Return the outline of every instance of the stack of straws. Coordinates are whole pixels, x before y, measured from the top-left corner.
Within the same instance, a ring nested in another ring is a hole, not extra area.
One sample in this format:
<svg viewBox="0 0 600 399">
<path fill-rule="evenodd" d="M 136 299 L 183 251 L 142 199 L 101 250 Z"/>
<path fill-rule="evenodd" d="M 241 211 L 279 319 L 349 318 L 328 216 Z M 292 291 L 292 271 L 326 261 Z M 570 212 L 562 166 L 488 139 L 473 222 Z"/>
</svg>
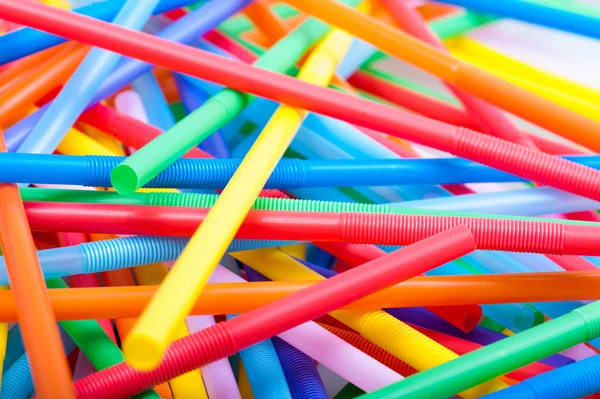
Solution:
<svg viewBox="0 0 600 399">
<path fill-rule="evenodd" d="M 600 95 L 596 69 L 588 67 L 600 48 L 600 8 L 575 0 L 445 0 L 441 2 L 397 0 L 0 0 L 0 286 L 1 398 L 207 398 L 211 399 L 392 398 L 521 398 L 544 399 L 595 397 L 600 387 L 600 275 L 600 157 Z"/>
</svg>

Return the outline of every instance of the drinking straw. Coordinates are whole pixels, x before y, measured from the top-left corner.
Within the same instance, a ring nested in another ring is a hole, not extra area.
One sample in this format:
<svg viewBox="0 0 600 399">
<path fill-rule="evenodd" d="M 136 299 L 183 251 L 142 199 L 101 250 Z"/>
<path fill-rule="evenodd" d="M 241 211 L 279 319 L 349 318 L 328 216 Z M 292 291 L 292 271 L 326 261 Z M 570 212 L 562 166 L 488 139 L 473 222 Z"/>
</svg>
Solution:
<svg viewBox="0 0 600 399">
<path fill-rule="evenodd" d="M 56 54 L 64 48 L 64 45 L 63 45 L 36 53 L 14 62 L 0 72 L 0 92 L 2 92 L 12 85 L 18 84 L 20 79 L 25 78 L 34 72 L 37 66 L 44 62 Z"/>
<path fill-rule="evenodd" d="M 489 71 L 521 87 L 564 107 L 569 109 L 593 120 L 597 120 L 598 107 L 594 103 L 598 98 L 598 92 L 562 78 L 538 70 L 495 51 L 473 40 L 463 38 L 454 40 L 449 43 L 452 53 L 459 58 L 477 65 L 481 68 Z"/>
<path fill-rule="evenodd" d="M 19 322 L 22 330 L 23 341 L 30 358 L 32 373 L 37 391 L 41 398 L 55 397 L 60 394 L 66 398 L 75 398 L 68 367 L 62 348 L 56 323 L 46 291 L 30 230 L 17 187 L 11 184 L 0 183 L 0 245 L 5 259 L 11 287 L 17 297 Z M 6 147 L 0 131 L 0 151 L 5 152 Z M 52 362 L 52 367 L 48 368 L 48 362 Z M 38 332 L 44 330 L 44 335 Z"/>
<path fill-rule="evenodd" d="M 318 399 L 327 399 L 328 397 L 322 380 L 312 359 L 278 337 L 273 337 L 272 341 L 278 356 L 291 392 L 293 397 L 308 397 Z"/>
<path fill-rule="evenodd" d="M 322 88 L 317 88 L 291 78 L 248 66 L 194 49 L 165 41 L 140 32 L 131 32 L 116 26 L 102 26 L 83 16 L 74 14 L 67 20 L 63 19 L 64 12 L 27 1 L 14 4 L 3 0 L 0 3 L 0 13 L 3 18 L 29 24 L 37 28 L 60 34 L 133 57 L 192 76 L 205 77 L 210 73 L 212 80 L 227 84 L 233 88 L 269 98 L 284 101 L 290 105 L 304 107 L 308 110 L 341 119 L 389 134 L 401 136 L 417 143 L 424 144 L 522 175 L 533 180 L 592 197 L 597 195 L 591 171 L 585 168 L 578 173 L 572 168 L 581 169 L 567 162 L 490 137 L 480 135 L 467 130 L 456 131 L 456 127 L 439 123 L 397 110 L 392 111 L 389 107 Z M 508 101 L 499 105 L 511 112 L 525 117 L 521 111 L 529 110 L 532 105 L 540 104 L 536 96 L 526 96 L 526 101 L 514 101 L 512 85 L 495 85 L 498 79 L 485 80 L 490 76 L 453 59 L 452 64 L 441 64 L 440 72 L 450 72 L 457 77 L 457 87 L 467 89 L 474 82 L 493 81 L 493 85 L 485 84 L 477 86 L 477 90 L 482 89 L 483 94 Z M 560 131 L 579 132 L 578 128 L 571 125 L 576 121 L 594 132 L 589 120 L 567 112 L 568 116 L 545 102 L 540 111 L 529 115 L 540 125 L 545 125 L 544 121 L 565 121 Z M 352 10 L 343 7 L 334 13 L 318 16 L 326 18 L 351 15 L 353 26 L 346 27 L 350 31 L 363 28 L 353 21 L 371 21 L 368 16 L 354 15 Z M 495 97 L 499 87 L 512 95 Z M 311 7 L 316 2 L 312 0 L 301 4 L 302 8 Z M 371 111 L 367 122 L 362 111 L 367 107 Z M 392 36 L 399 35 L 398 31 L 383 29 Z M 550 165 L 557 163 L 561 164 L 548 173 Z M 485 143 L 486 151 L 474 150 Z M 393 49 L 403 51 L 403 46 L 392 46 Z M 595 135 L 587 132 L 585 138 L 591 138 Z M 319 5 L 336 5 L 329 1 Z M 569 177 L 561 175 L 569 170 Z M 465 72 L 469 77 L 465 85 Z M 377 34 L 383 33 L 377 26 Z M 536 170 L 530 169 L 535 164 Z M 299 88 L 308 90 L 300 92 Z"/>
<path fill-rule="evenodd" d="M 182 100 L 185 109 L 188 114 L 201 107 L 208 99 L 204 94 L 199 92 L 199 90 L 194 90 L 188 82 L 176 75 L 174 78 Z M 201 148 L 218 158 L 230 158 L 230 152 L 228 147 L 224 140 L 220 131 L 216 131 L 201 143 Z"/>
<path fill-rule="evenodd" d="M 45 62 L 38 66 L 35 71 L 30 74 L 27 79 L 19 84 L 15 84 L 8 88 L 0 97 L 0 112 L 2 116 L 0 120 L 1 125 L 18 120 L 21 115 L 32 105 L 53 89 L 67 80 L 88 51 L 88 47 L 75 43 L 71 43 L 66 46 L 59 52 Z"/>
<path fill-rule="evenodd" d="M 366 391 L 370 391 L 397 381 L 403 377 L 346 342 L 338 338 L 313 322 L 306 322 L 277 336 L 309 356 L 341 377 L 359 386 Z M 211 282 L 225 282 L 230 283 L 240 282 L 247 283 L 242 278 L 219 266 L 211 277 Z"/>
<path fill-rule="evenodd" d="M 600 390 L 596 377 L 600 363 L 600 358 L 596 355 L 567 366 L 563 368 L 553 370 L 520 383 L 503 391 L 484 396 L 485 399 L 515 397 L 531 399 L 542 398 L 567 398 L 580 398 L 588 395 L 592 395 Z"/>
<path fill-rule="evenodd" d="M 410 397 L 422 395 L 429 398 L 445 398 L 465 388 L 529 363 L 549 354 L 557 352 L 579 343 L 588 341 L 600 335 L 598 313 L 599 303 L 595 302 L 575 310 L 562 317 L 548 321 L 531 329 L 509 337 L 501 341 L 488 345 L 448 363 L 410 377 L 403 381 L 364 397 L 391 398 Z M 458 374 L 462 378 L 455 378 Z"/>
<path fill-rule="evenodd" d="M 586 5 L 569 2 L 550 0 L 511 0 L 498 4 L 497 2 L 489 1 L 449 0 L 443 0 L 444 2 L 478 11 L 518 20 L 577 34 L 593 38 L 600 38 L 599 28 L 600 22 L 597 9 Z"/>
<path fill-rule="evenodd" d="M 157 34 L 158 37 L 184 43 L 189 43 L 238 10 L 248 4 L 249 0 L 229 0 L 216 3 L 210 1 L 205 3 L 193 12 L 174 22 Z M 99 88 L 90 104 L 96 103 L 113 94 L 123 86 L 151 69 L 152 65 L 133 59 L 123 59 Z M 25 137 L 41 116 L 43 111 L 38 111 L 14 125 L 5 132 L 10 143 L 13 136 Z M 70 13 L 69 17 L 75 14 Z"/>
<path fill-rule="evenodd" d="M 198 367 L 234 353 L 248 346 L 277 334 L 343 306 L 352 301 L 394 284 L 420 272 L 437 266 L 473 250 L 474 244 L 472 236 L 466 227 L 460 226 L 432 236 L 413 245 L 399 250 L 383 258 L 319 283 L 298 293 L 216 325 L 174 342 L 170 345 L 161 364 L 154 370 L 147 372 L 137 371 L 124 363 L 75 382 L 76 390 L 80 398 L 89 398 L 98 396 L 127 397 L 159 381 Z M 379 272 L 376 276 L 370 271 L 370 267 L 376 267 Z M 424 256 L 426 249 L 429 255 Z"/>
<path fill-rule="evenodd" d="M 582 211 L 593 209 L 600 209 L 600 203 L 548 187 L 537 188 L 455 196 L 447 198 L 402 202 L 388 205 L 394 207 L 456 211 L 481 212 L 491 214 L 521 216 L 533 216 Z"/>
<path fill-rule="evenodd" d="M 202 372 L 203 379 L 208 396 L 211 398 L 219 397 L 220 394 L 224 397 L 234 399 L 242 399 L 237 388 L 237 383 L 230 364 L 228 360 L 224 358 L 203 367 Z M 196 332 L 214 325 L 215 321 L 213 316 L 188 316 L 186 319 L 186 324 L 190 333 Z"/>
<path fill-rule="evenodd" d="M 27 153 L 52 153 L 79 115 L 85 108 L 102 82 L 114 68 L 122 57 L 118 54 L 100 49 L 92 49 L 75 71 L 72 76 L 48 108 L 27 137 L 17 151 Z M 151 15 L 153 9 L 159 0 L 145 1 L 141 7 L 135 0 L 128 0 L 123 6 L 112 23 L 133 30 L 141 29 Z"/>
<path fill-rule="evenodd" d="M 154 367 L 159 363 L 161 354 L 165 351 L 167 343 L 173 324 L 184 316 L 200 293 L 210 274 L 226 250 L 225 246 L 229 244 L 272 171 L 292 140 L 306 113 L 288 106 L 281 106 L 264 129 L 257 141 L 223 191 L 209 214 L 207 223 L 197 230 L 169 273 L 155 299 L 149 305 L 140 318 L 128 340 L 124 341 L 124 349 L 128 362 L 141 369 L 148 369 Z M 344 32 L 334 30 L 320 43 L 309 57 L 298 75 L 298 79 L 317 85 L 327 85 L 335 67 L 350 45 L 351 37 Z M 135 186 L 140 185 L 135 165 L 131 157 L 113 170 L 112 179 L 119 191 L 124 180 L 116 176 L 125 177 L 125 181 L 133 177 Z M 165 305 L 172 310 L 169 314 L 165 314 Z M 225 230 L 221 228 L 224 223 L 232 228 Z M 200 255 L 204 261 L 200 264 L 196 264 Z M 163 321 L 157 326 L 157 319 Z"/>
<path fill-rule="evenodd" d="M 449 84 L 445 86 L 459 99 L 466 109 L 480 124 L 488 133 L 500 138 L 532 148 L 536 148 L 534 143 L 518 130 L 515 126 L 501 110 L 480 100 L 476 97 Z M 445 53 L 449 53 L 443 43 L 428 27 L 418 12 L 402 2 L 398 2 L 387 0 L 382 0 L 382 4 L 386 7 L 392 17 L 406 32 Z"/>
<path fill-rule="evenodd" d="M 393 318 L 380 310 L 376 311 L 335 311 L 332 316 L 394 355 L 420 371 L 455 358 L 456 354 L 439 345 L 434 341 L 428 339 L 400 321 Z M 241 252 L 231 255 L 271 279 L 312 280 L 328 280 L 282 253 L 274 250 L 265 251 Z M 473 390 L 461 393 L 462 397 L 477 397 L 478 392 L 494 391 L 500 388 L 503 384 L 498 381 L 494 380 Z M 391 334 L 396 338 L 392 341 L 387 339 Z M 415 355 L 414 348 L 418 348 L 419 357 Z M 342 275 L 331 277 L 337 278 Z M 355 270 L 351 269 L 345 273 Z"/>
<path fill-rule="evenodd" d="M 268 4 L 263 0 L 257 0 L 244 10 L 244 13 L 250 20 L 257 29 L 264 31 L 272 44 L 283 38 L 287 33 L 287 28 L 271 10 Z"/>
<path fill-rule="evenodd" d="M 191 394 L 194 398 L 208 398 L 202 378 L 200 370 L 194 370 L 168 381 L 174 397 L 184 397 Z M 154 263 L 139 267 L 133 269 L 138 284 L 145 285 L 160 285 L 166 276 L 168 271 L 165 265 L 161 263 Z M 184 322 L 176 324 L 172 337 L 173 340 L 182 338 L 190 335 Z"/>
<path fill-rule="evenodd" d="M 271 339 L 267 339 L 250 346 L 244 349 L 240 350 L 239 354 L 245 370 L 255 398 L 262 399 L 278 398 L 287 399 L 292 398 L 283 370 Z M 232 319 L 238 315 L 227 315 L 227 321 Z"/>
<path fill-rule="evenodd" d="M 133 89 L 140 95 L 145 108 L 149 123 L 163 130 L 171 128 L 175 123 L 175 121 L 160 87 L 156 79 L 152 73 L 148 72 L 132 82 Z"/>
<path fill-rule="evenodd" d="M 581 255 L 598 256 L 597 237 L 599 226 L 485 218 L 453 217 L 440 217 L 434 216 L 355 213 L 327 213 L 250 210 L 239 230 L 231 236 L 243 239 L 309 241 L 331 241 L 386 245 L 406 245 L 430 234 L 460 224 L 466 224 L 473 229 L 478 249 L 499 251 L 544 253 L 562 255 Z M 67 203 L 27 202 L 24 207 L 32 229 L 46 231 L 68 231 L 137 235 L 191 236 L 198 225 L 204 221 L 211 209 L 197 208 Z M 169 229 L 165 230 L 159 221 L 169 219 Z"/>
<path fill-rule="evenodd" d="M 405 307 L 425 306 L 436 307 L 482 303 L 508 303 L 598 299 L 598 293 L 593 291 L 597 280 L 597 272 L 550 272 L 545 273 L 447 276 L 418 277 L 410 280 L 404 285 L 392 288 L 347 306 L 346 309 L 358 309 L 395 308 L 388 310 L 403 320 L 431 329 L 441 330 L 440 326 L 421 319 L 406 319 Z M 59 320 L 74 318 L 84 319 L 137 317 L 156 290 L 155 286 L 143 287 L 93 288 L 80 288 L 67 291 L 50 290 L 50 300 Z M 246 312 L 312 285 L 307 282 L 277 282 L 275 283 L 232 284 L 226 285 L 210 284 L 192 310 L 192 314 L 217 314 Z M 0 320 L 4 322 L 16 321 L 16 310 L 13 293 L 0 293 L 6 304 L 0 315 Z M 481 337 L 459 334 L 457 329 L 442 328 L 442 332 L 455 335 L 482 344 L 494 342 L 503 336 L 490 337 L 480 332 Z M 575 286 L 567 287 L 566 283 L 581 284 L 580 289 Z M 444 295 L 448 296 L 448 301 L 444 303 Z M 552 363 L 554 367 L 563 363 Z M 418 317 L 425 317 L 419 312 Z M 564 275 L 564 283 L 560 282 Z M 489 293 L 491 287 L 495 289 Z"/>
<path fill-rule="evenodd" d="M 7 33 L 0 37 L 0 45 L 3 49 L 0 59 L 0 64 L 5 64 L 11 61 L 19 59 L 64 42 L 66 39 L 27 27 L 26 27 Z M 106 0 L 99 4 L 94 3 L 80 8 L 72 9 L 73 12 L 105 21 L 111 21 L 117 14 L 125 2 L 125 0 Z M 193 1 L 190 0 L 161 0 L 153 11 L 154 15 L 189 4 Z"/>
</svg>

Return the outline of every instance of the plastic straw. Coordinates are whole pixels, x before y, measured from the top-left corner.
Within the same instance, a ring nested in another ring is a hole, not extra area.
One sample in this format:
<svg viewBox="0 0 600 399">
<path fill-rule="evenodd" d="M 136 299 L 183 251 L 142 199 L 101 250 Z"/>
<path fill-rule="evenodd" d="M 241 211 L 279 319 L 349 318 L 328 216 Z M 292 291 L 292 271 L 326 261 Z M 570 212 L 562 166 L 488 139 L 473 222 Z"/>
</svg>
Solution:
<svg viewBox="0 0 600 399">
<path fill-rule="evenodd" d="M 515 252 L 528 252 L 563 255 L 583 255 L 598 256 L 598 226 L 485 218 L 451 217 L 354 213 L 325 213 L 251 210 L 241 222 L 241 228 L 231 236 L 244 239 L 308 241 L 332 241 L 386 245 L 407 245 L 434 232 L 438 232 L 459 224 L 466 224 L 472 228 L 479 249 Z M 31 202 L 24 205 L 32 229 L 47 231 L 69 231 L 140 235 L 190 236 L 205 219 L 210 209 L 196 208 L 118 205 Z M 169 229 L 165 230 L 159 221 L 170 219 Z"/>
<path fill-rule="evenodd" d="M 19 152 L 30 153 L 52 153 L 92 98 L 97 89 L 114 68 L 122 57 L 118 54 L 100 49 L 92 49 L 82 62 L 56 98 L 46 110 L 44 114 L 18 149 Z M 145 1 L 142 6 L 136 0 L 128 0 L 114 19 L 113 24 L 134 30 L 141 29 L 151 15 L 154 8 L 157 4 L 158 0 Z"/>
<path fill-rule="evenodd" d="M 156 79 L 152 73 L 146 73 L 132 82 L 133 89 L 140 95 L 145 108 L 149 123 L 163 130 L 170 129 L 175 123 L 175 121 L 160 87 Z"/>
<path fill-rule="evenodd" d="M 428 398 L 446 398 L 461 390 L 504 373 L 548 355 L 597 337 L 600 333 L 598 326 L 600 322 L 599 316 L 600 302 L 595 302 L 570 312 L 566 315 L 537 326 L 533 328 L 484 347 L 438 367 L 408 378 L 398 383 L 363 397 L 384 398 L 397 398 L 423 395 Z"/>
<path fill-rule="evenodd" d="M 24 344 L 30 357 L 32 374 L 34 378 L 36 389 L 41 398 L 50 398 L 59 395 L 66 398 L 75 398 L 68 366 L 64 355 L 60 338 L 36 254 L 34 244 L 17 187 L 11 184 L 0 183 L 0 243 L 6 262 L 11 288 L 17 296 L 19 322 L 21 327 Z M 6 151 L 5 144 L 0 131 L 0 151 Z M 50 361 L 53 367 L 47 366 Z"/>
<path fill-rule="evenodd" d="M 491 1 L 449 0 L 443 0 L 444 2 L 487 13 L 561 30 L 594 38 L 600 38 L 600 22 L 597 9 L 581 4 L 573 4 L 569 2 L 550 0 L 512 0 L 500 2 Z"/>
<path fill-rule="evenodd" d="M 389 107 L 326 89 L 320 89 L 294 79 L 251 67 L 194 49 L 172 43 L 138 32 L 127 31 L 117 26 L 100 26 L 91 19 L 78 15 L 71 15 L 68 20 L 63 19 L 64 12 L 28 1 L 17 3 L 1 0 L 0 5 L 0 14 L 5 18 L 33 25 L 37 28 L 61 34 L 134 57 L 190 75 L 204 77 L 227 84 L 233 88 L 285 102 L 292 106 L 306 107 L 308 110 L 341 119 L 386 133 L 399 136 L 446 151 L 544 183 L 593 198 L 599 195 L 594 182 L 600 180 L 593 177 L 596 173 L 519 146 L 466 130 L 428 120 L 396 110 L 392 112 Z M 503 99 L 502 103 L 496 104 L 511 112 L 525 116 L 521 111 L 530 110 L 532 105 L 540 103 L 536 96 L 518 96 L 524 101 L 515 101 L 512 87 L 465 64 L 460 64 L 460 68 L 455 68 L 456 62 L 453 58 L 451 65 L 446 63 L 440 64 L 443 72 L 453 71 L 456 85 L 464 89 L 477 87 L 484 90 L 473 92 L 485 99 Z M 594 137 L 595 124 L 590 124 L 589 120 L 559 110 L 544 102 L 539 111 L 529 114 L 542 126 L 548 121 L 563 121 L 561 133 L 577 132 L 581 129 L 571 125 L 576 122 L 590 129 L 584 136 L 589 139 Z M 360 34 L 376 29 L 367 15 L 356 14 L 349 8 L 342 7 L 331 13 L 326 12 L 319 16 L 327 19 L 333 16 L 351 16 L 353 26 L 344 26 L 350 31 Z M 301 7 L 335 4 L 330 2 L 318 3 L 311 0 L 302 3 Z M 362 111 L 367 107 L 371 111 L 367 122 Z M 366 19 L 369 23 L 364 27 L 354 23 Z M 398 31 L 383 29 L 392 36 L 398 35 Z M 394 46 L 390 49 L 405 51 L 404 46 Z M 377 25 L 377 35 L 384 34 Z M 428 48 L 427 53 L 434 53 L 433 49 Z M 495 89 L 502 87 L 501 94 Z M 486 151 L 479 150 L 484 144 Z M 118 44 L 129 44 L 124 48 Z M 586 140 L 586 145 L 594 146 Z"/>
<path fill-rule="evenodd" d="M 237 352 L 241 349 L 345 305 L 353 299 L 357 299 L 464 254 L 473 250 L 473 239 L 468 229 L 461 225 L 452 229 L 428 238 L 414 245 L 401 249 L 386 257 L 319 283 L 312 287 L 256 310 L 249 312 L 173 343 L 166 352 L 165 358 L 159 367 L 149 372 L 139 372 L 124 363 L 109 370 L 105 370 L 76 382 L 76 389 L 80 398 L 101 396 L 127 397 L 157 382 Z M 379 272 L 376 276 L 370 271 L 370 267 L 377 267 Z M 438 255 L 435 259 L 432 254 Z M 428 255 L 424 256 L 426 250 Z"/>
<path fill-rule="evenodd" d="M 198 229 L 176 262 L 157 295 L 140 318 L 128 340 L 124 341 L 124 349 L 128 362 L 141 369 L 148 369 L 156 366 L 165 349 L 172 325 L 184 316 L 200 293 L 210 274 L 222 256 L 242 222 L 275 166 L 293 138 L 306 113 L 287 106 L 281 106 L 264 129 L 259 138 L 223 191 L 219 199 L 208 215 L 207 223 Z M 335 67 L 349 46 L 351 37 L 340 31 L 333 31 L 319 45 L 307 60 L 297 78 L 318 85 L 327 85 Z M 119 171 L 128 171 L 127 175 L 134 178 L 136 185 L 140 183 L 134 169 L 130 169 L 131 165 L 124 163 L 113 170 L 113 177 Z M 222 230 L 223 224 L 230 227 Z M 172 309 L 166 315 L 166 308 Z M 157 326 L 157 320 L 163 321 Z M 201 257 L 202 263 L 197 263 Z"/>
</svg>

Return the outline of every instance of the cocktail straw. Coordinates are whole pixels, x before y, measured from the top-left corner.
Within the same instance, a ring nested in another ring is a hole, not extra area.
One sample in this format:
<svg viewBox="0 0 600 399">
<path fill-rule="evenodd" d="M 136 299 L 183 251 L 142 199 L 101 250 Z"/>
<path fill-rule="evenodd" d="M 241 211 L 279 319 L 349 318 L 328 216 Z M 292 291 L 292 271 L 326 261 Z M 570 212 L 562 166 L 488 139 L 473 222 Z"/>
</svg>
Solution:
<svg viewBox="0 0 600 399">
<path fill-rule="evenodd" d="M 177 44 L 167 43 L 162 39 L 138 32 L 125 31 L 116 26 L 100 26 L 89 18 L 72 14 L 68 20 L 64 19 L 64 12 L 27 1 L 27 10 L 23 10 L 23 2 L 15 3 L 2 0 L 0 4 L 0 14 L 5 18 L 27 23 L 41 29 L 61 34 L 153 63 L 180 72 L 212 79 L 229 85 L 233 88 L 272 98 L 316 112 L 342 119 L 387 133 L 396 135 L 496 167 L 511 171 L 536 181 L 595 198 L 598 191 L 594 184 L 596 173 L 519 146 L 448 125 L 436 123 L 398 111 L 390 112 L 389 107 L 325 89 L 319 89 L 294 79 L 247 66 Z M 497 90 L 489 90 L 487 83 L 479 86 L 472 83 L 485 83 L 489 76 L 463 63 L 458 69 L 452 67 L 455 63 L 453 58 L 451 65 L 445 63 L 439 64 L 444 72 L 455 71 L 457 86 L 464 88 L 484 88 L 476 93 L 503 100 L 501 106 L 510 111 L 525 116 L 521 111 L 530 110 L 532 105 L 541 103 L 536 96 L 520 96 L 522 101 L 515 101 L 513 86 L 506 86 L 503 81 L 492 79 L 492 85 L 505 95 L 496 97 Z M 527 115 L 536 117 L 534 122 L 546 125 L 543 121 L 562 121 L 561 133 L 581 132 L 581 126 L 588 126 L 593 132 L 595 124 L 588 120 L 564 111 L 543 102 L 538 111 Z M 352 26 L 346 28 L 354 32 L 358 26 L 354 21 L 369 21 L 365 28 L 375 29 L 368 17 L 354 14 L 353 10 L 342 7 L 336 10 L 335 15 L 351 16 Z M 593 134 L 585 134 L 586 144 L 593 148 Z M 368 122 L 362 112 L 366 106 L 371 111 Z M 302 3 L 302 7 L 316 5 L 311 1 Z M 334 14 L 326 13 L 321 17 L 328 18 Z M 397 51 L 401 47 L 391 46 L 392 50 Z M 394 30 L 389 32 L 393 36 L 398 33 Z M 330 1 L 320 4 L 333 5 Z M 487 151 L 479 151 L 482 145 Z M 110 41 L 101 40 L 110 36 Z M 574 123 L 581 124 L 578 128 Z"/>
<path fill-rule="evenodd" d="M 207 222 L 195 233 L 169 273 L 156 297 L 142 315 L 128 339 L 124 341 L 124 349 L 128 362 L 141 369 L 149 369 L 157 366 L 164 351 L 173 325 L 177 320 L 183 318 L 201 291 L 209 276 L 232 239 L 275 166 L 293 138 L 306 113 L 307 112 L 286 106 L 281 106 L 265 128 L 263 132 L 232 178 L 208 216 Z M 333 30 L 317 47 L 308 59 L 298 75 L 298 79 L 318 85 L 327 85 L 335 68 L 349 46 L 351 38 L 345 33 Z M 136 185 L 140 183 L 134 170 L 127 161 L 114 169 L 113 176 L 117 176 L 118 172 L 130 177 L 135 176 Z M 196 264 L 201 253 L 203 264 Z M 223 223 L 232 229 L 222 230 Z M 165 305 L 172 311 L 165 313 Z M 150 353 L 145 348 L 155 348 Z M 160 326 L 156 321 L 161 319 Z M 185 285 L 190 288 L 182 289 Z"/>
</svg>

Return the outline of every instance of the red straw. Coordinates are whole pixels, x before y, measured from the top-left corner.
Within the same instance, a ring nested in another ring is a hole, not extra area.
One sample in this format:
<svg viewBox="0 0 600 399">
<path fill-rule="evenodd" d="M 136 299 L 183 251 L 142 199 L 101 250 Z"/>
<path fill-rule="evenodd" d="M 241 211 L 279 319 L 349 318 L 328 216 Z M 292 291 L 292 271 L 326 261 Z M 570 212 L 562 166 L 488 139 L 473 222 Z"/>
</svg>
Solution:
<svg viewBox="0 0 600 399">
<path fill-rule="evenodd" d="M 124 362 L 77 381 L 75 385 L 78 399 L 103 397 L 118 398 L 129 397 L 150 387 L 161 381 L 165 381 L 219 359 L 233 354 L 244 348 L 344 306 L 356 300 L 431 269 L 469 253 L 474 250 L 473 237 L 466 226 L 458 226 L 391 253 L 385 257 L 320 282 L 284 298 L 224 322 L 190 335 L 171 344 L 159 366 L 150 372 L 141 372 L 133 369 Z"/>
<path fill-rule="evenodd" d="M 407 245 L 460 224 L 466 225 L 473 230 L 478 249 L 568 255 L 600 256 L 600 226 L 576 225 L 520 220 L 462 217 L 449 217 L 413 215 L 353 213 L 331 213 L 251 210 L 235 237 L 245 239 L 315 241 L 335 241 L 362 244 Z M 78 203 L 26 202 L 25 208 L 32 229 L 46 231 L 69 231 L 135 235 L 191 236 L 206 216 L 210 208 L 198 208 Z"/>
<path fill-rule="evenodd" d="M 516 175 L 594 199 L 600 200 L 600 172 L 595 170 L 512 143 L 486 136 L 474 131 L 446 124 L 326 88 L 319 88 L 288 76 L 274 73 L 197 49 L 143 33 L 129 30 L 91 18 L 46 6 L 29 0 L 20 1 L 0 0 L 0 15 L 4 18 L 58 35 L 83 42 L 186 74 L 214 81 L 235 89 L 343 120 L 448 152 Z"/>
</svg>

